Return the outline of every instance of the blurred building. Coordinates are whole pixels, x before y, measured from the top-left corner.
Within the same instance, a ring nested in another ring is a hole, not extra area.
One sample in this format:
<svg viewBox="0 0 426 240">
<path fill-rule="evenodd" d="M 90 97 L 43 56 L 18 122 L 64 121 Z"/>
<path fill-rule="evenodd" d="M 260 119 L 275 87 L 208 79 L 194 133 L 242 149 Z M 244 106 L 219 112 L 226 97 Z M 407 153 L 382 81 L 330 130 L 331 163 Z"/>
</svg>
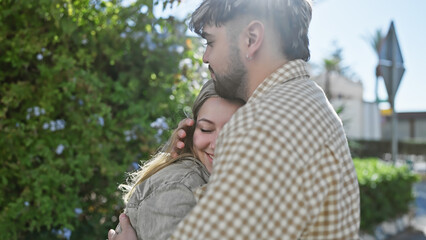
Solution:
<svg viewBox="0 0 426 240">
<path fill-rule="evenodd" d="M 380 111 L 377 104 L 363 101 L 363 87 L 361 82 L 352 80 L 336 72 L 331 72 L 327 73 L 323 73 L 311 78 L 322 88 L 323 88 L 331 103 L 338 113 L 342 120 L 348 138 L 351 139 L 378 140 L 382 138 L 381 117 Z"/>
<path fill-rule="evenodd" d="M 406 140 L 413 141 L 426 141 L 426 112 L 403 112 L 397 113 L 398 119 L 398 139 L 408 141 Z M 391 114 L 392 114 L 391 110 L 382 110 L 382 125 L 383 139 L 387 140 L 391 139 Z"/>
</svg>

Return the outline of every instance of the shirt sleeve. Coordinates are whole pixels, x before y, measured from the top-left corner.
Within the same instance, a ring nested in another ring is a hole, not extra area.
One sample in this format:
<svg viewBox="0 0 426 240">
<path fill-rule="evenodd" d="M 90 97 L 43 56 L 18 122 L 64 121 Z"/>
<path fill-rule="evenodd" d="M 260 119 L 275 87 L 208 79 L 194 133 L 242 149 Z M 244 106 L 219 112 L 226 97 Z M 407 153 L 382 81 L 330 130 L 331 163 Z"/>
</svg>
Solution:
<svg viewBox="0 0 426 240">
<path fill-rule="evenodd" d="M 137 216 L 137 226 L 134 226 L 138 234 L 139 239 L 147 240 L 154 239 L 167 239 L 171 234 L 178 224 L 196 204 L 194 196 L 192 192 L 188 187 L 181 183 L 172 183 L 158 189 L 147 198 L 143 200 L 139 206 Z"/>
</svg>

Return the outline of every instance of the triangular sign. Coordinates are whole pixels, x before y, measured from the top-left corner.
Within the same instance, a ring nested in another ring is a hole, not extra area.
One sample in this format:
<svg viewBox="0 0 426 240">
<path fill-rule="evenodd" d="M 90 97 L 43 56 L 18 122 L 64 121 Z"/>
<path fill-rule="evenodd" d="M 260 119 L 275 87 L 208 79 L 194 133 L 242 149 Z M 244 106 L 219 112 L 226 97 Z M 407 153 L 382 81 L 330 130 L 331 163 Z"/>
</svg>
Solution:
<svg viewBox="0 0 426 240">
<path fill-rule="evenodd" d="M 396 35 L 394 24 L 392 21 L 387 35 L 382 44 L 379 54 L 379 60 L 380 70 L 384 80 L 388 94 L 389 100 L 392 106 L 393 106 L 395 96 L 403 75 L 405 71 L 405 68 L 403 64 L 403 60 L 402 55 Z"/>
</svg>

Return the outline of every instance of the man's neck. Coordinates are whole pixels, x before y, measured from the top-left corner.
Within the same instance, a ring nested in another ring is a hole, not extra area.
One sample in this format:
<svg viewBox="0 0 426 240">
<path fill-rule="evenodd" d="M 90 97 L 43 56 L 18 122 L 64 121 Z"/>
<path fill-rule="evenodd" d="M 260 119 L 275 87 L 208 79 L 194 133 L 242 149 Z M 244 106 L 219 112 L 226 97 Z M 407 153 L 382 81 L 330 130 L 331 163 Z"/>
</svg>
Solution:
<svg viewBox="0 0 426 240">
<path fill-rule="evenodd" d="M 250 98 L 256 89 L 262 82 L 279 68 L 288 62 L 288 60 L 282 58 L 280 59 L 271 59 L 268 61 L 261 59 L 251 61 L 248 65 L 248 92 L 246 102 Z"/>
</svg>

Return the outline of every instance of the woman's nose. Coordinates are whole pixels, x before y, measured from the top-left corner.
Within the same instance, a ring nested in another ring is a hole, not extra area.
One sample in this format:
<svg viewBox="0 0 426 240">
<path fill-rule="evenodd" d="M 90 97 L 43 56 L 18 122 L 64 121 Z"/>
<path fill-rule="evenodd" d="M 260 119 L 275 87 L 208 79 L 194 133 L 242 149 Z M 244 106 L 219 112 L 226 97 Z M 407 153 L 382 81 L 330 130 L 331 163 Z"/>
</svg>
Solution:
<svg viewBox="0 0 426 240">
<path fill-rule="evenodd" d="M 210 147 L 213 151 L 215 148 L 217 138 L 217 134 L 214 134 L 214 135 L 210 142 Z"/>
</svg>

